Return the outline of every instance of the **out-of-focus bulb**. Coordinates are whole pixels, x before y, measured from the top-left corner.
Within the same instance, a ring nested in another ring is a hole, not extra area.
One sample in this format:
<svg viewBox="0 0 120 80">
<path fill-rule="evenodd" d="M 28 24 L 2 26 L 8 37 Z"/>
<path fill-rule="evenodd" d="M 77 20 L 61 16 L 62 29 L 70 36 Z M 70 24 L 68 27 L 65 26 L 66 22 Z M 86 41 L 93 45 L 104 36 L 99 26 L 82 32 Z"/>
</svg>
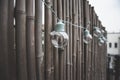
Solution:
<svg viewBox="0 0 120 80">
<path fill-rule="evenodd" d="M 69 39 L 67 33 L 65 31 L 64 25 L 65 27 L 64 23 L 61 22 L 63 21 L 59 21 L 55 26 L 55 30 L 50 33 L 51 37 L 52 45 L 57 48 L 64 48 L 67 44 Z"/>
<path fill-rule="evenodd" d="M 84 34 L 84 40 L 83 38 L 84 43 L 88 44 L 92 39 L 92 35 L 90 34 L 89 30 L 85 29 Z"/>
<path fill-rule="evenodd" d="M 104 45 L 104 41 L 101 37 L 99 38 L 98 39 L 99 43 L 98 44 L 100 47 L 103 43 Z"/>
<path fill-rule="evenodd" d="M 94 32 L 93 30 L 94 34 L 95 37 L 99 37 L 101 33 L 100 29 L 97 27 L 95 27 L 93 28 Z"/>
<path fill-rule="evenodd" d="M 107 40 L 103 35 L 102 38 L 106 43 L 107 41 Z"/>
</svg>

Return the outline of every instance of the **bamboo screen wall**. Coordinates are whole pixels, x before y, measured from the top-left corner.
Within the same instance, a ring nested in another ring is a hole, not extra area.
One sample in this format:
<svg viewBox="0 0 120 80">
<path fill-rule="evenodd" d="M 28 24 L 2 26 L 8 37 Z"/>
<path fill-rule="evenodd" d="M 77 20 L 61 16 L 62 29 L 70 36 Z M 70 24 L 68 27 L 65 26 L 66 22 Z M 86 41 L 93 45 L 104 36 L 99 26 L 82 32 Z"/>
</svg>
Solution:
<svg viewBox="0 0 120 80">
<path fill-rule="evenodd" d="M 45 11 L 44 18 L 45 16 L 44 27 L 44 45 L 42 48 L 42 22 L 43 18 L 42 13 L 42 3 L 44 4 L 43 0 L 17 0 L 15 1 L 16 3 L 14 7 L 14 0 L 0 0 L 0 80 L 106 80 L 106 47 L 106 43 L 101 46 L 98 45 L 98 38 L 97 38 L 93 36 L 93 38 L 91 42 L 87 45 L 83 42 L 83 38 L 84 36 L 83 32 L 84 30 L 82 28 L 76 27 L 70 24 L 66 23 L 65 22 L 66 31 L 69 37 L 69 41 L 67 46 L 64 51 L 61 52 L 60 50 L 53 47 L 51 43 L 50 34 L 50 32 L 54 29 L 54 25 L 57 23 L 57 19 L 48 7 L 45 6 Z M 91 6 L 88 1 L 84 0 L 45 0 L 45 2 L 48 6 L 52 8 L 60 19 L 71 22 L 72 23 L 89 29 L 91 34 L 93 35 L 93 26 L 97 26 L 101 29 L 105 30 L 94 9 L 95 8 Z M 106 32 L 103 34 L 106 35 Z M 14 21 L 15 19 L 15 23 L 14 25 Z"/>
</svg>

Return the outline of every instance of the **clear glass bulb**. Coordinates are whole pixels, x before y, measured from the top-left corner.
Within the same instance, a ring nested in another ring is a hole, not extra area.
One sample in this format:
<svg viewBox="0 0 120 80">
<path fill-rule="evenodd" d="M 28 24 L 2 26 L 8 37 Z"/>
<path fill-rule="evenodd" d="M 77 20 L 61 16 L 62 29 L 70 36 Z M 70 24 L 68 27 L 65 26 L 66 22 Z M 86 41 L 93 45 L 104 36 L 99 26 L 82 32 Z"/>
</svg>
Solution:
<svg viewBox="0 0 120 80">
<path fill-rule="evenodd" d="M 94 35 L 95 37 L 99 37 L 101 33 L 100 29 L 98 27 L 94 27 Z"/>
<path fill-rule="evenodd" d="M 52 45 L 57 48 L 64 48 L 67 44 L 69 39 L 67 34 L 65 33 L 67 32 L 58 32 L 54 31 L 50 33 L 51 37 Z"/>
<path fill-rule="evenodd" d="M 84 43 L 88 44 L 92 39 L 92 36 L 88 30 L 86 29 L 84 32 L 84 40 L 83 38 Z"/>
<path fill-rule="evenodd" d="M 101 38 L 98 39 L 99 43 L 99 46 L 103 46 L 101 45 L 104 44 L 104 40 Z"/>
<path fill-rule="evenodd" d="M 103 35 L 102 39 L 106 42 L 107 42 L 107 40 Z"/>
</svg>

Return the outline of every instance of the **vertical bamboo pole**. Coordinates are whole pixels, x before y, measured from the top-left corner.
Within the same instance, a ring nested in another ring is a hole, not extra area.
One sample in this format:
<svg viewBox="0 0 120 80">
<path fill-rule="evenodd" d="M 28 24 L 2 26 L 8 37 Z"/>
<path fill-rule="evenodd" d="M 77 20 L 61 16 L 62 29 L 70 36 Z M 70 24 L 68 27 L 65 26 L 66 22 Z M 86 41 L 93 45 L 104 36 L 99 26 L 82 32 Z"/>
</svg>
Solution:
<svg viewBox="0 0 120 80">
<path fill-rule="evenodd" d="M 70 57 L 70 80 L 72 80 L 73 75 L 71 74 L 73 73 L 72 66 L 73 65 L 72 62 L 72 47 L 73 49 L 72 44 L 72 38 L 73 34 L 72 29 L 72 25 L 70 23 L 69 28 L 70 26 L 69 31 L 70 29 L 70 33 L 69 36 L 70 34 L 69 39 L 69 45 L 70 43 L 69 47 L 70 46 L 69 50 L 71 51 L 69 51 Z M 69 3 L 69 10 L 70 8 L 69 13 L 70 21 L 72 24 L 72 8 L 73 4 L 72 6 L 72 0 L 70 0 Z"/>
<path fill-rule="evenodd" d="M 42 67 L 41 66 L 43 62 L 43 58 L 42 45 L 42 0 L 35 0 L 35 52 L 36 56 L 35 54 L 36 58 L 36 70 L 37 80 L 41 80 L 43 76 L 42 75 L 42 68 L 41 70 Z"/>
<path fill-rule="evenodd" d="M 94 44 L 93 53 L 94 51 L 93 56 L 93 80 L 97 80 L 95 78 L 95 67 L 96 69 L 95 64 L 96 59 L 95 61 L 96 50 L 95 52 L 96 48 L 96 38 L 94 38 L 93 46 Z M 93 12 L 93 26 L 96 26 L 95 19 L 95 15 L 94 6 L 92 10 Z"/>
<path fill-rule="evenodd" d="M 58 53 L 58 49 L 57 49 L 53 47 L 53 55 L 54 59 L 53 57 L 54 63 L 54 80 L 59 80 L 59 64 Z M 57 14 L 57 0 L 53 0 L 53 8 L 56 14 Z M 57 18 L 53 15 L 52 20 L 53 18 L 53 22 L 52 25 L 54 26 L 57 22 Z"/>
<path fill-rule="evenodd" d="M 10 76 L 9 79 L 12 80 L 16 80 L 16 59 L 15 46 L 14 48 L 15 42 L 15 35 L 14 37 L 15 33 L 14 20 L 14 0 L 9 0 L 8 7 L 8 48 L 9 56 L 8 54 L 9 58 L 9 72 Z"/>
<path fill-rule="evenodd" d="M 81 68 L 82 64 L 81 66 L 82 62 L 82 28 L 79 28 L 78 31 L 78 43 L 79 41 L 78 45 L 79 43 L 78 48 L 78 52 L 79 56 L 78 59 L 79 57 L 78 61 L 77 65 L 78 63 L 78 69 L 79 67 L 77 75 L 78 75 L 78 76 L 77 80 L 81 80 L 82 69 Z M 78 0 L 78 25 L 81 26 L 82 24 L 82 6 L 81 8 L 82 4 L 81 6 L 81 0 Z"/>
<path fill-rule="evenodd" d="M 27 80 L 27 71 L 26 56 L 26 27 L 25 29 L 26 25 L 26 13 L 25 0 L 16 0 L 16 15 L 15 13 L 16 21 L 16 54 L 17 58 L 16 56 L 17 60 L 17 80 Z"/>
<path fill-rule="evenodd" d="M 77 26 L 76 31 L 76 80 L 79 80 L 80 75 L 79 77 L 80 72 L 79 74 L 80 71 L 78 70 L 80 70 L 79 65 L 79 60 L 80 56 L 78 55 L 80 55 L 79 50 L 80 49 L 79 44 L 79 36 L 78 31 L 79 33 L 79 28 Z M 76 16 L 76 23 L 74 24 L 79 25 L 78 18 L 78 0 L 75 0 L 75 4 Z"/>
<path fill-rule="evenodd" d="M 36 66 L 34 65 L 36 65 L 35 62 L 35 50 L 34 35 L 34 22 L 33 7 L 33 0 L 26 0 L 26 44 L 27 58 L 27 62 L 28 76 L 28 80 L 36 80 L 36 69 L 35 71 Z"/>
<path fill-rule="evenodd" d="M 94 39 L 93 37 L 91 49 L 92 50 L 91 59 L 91 69 L 92 71 L 91 76 L 91 80 L 95 80 L 92 78 L 94 78 L 93 73 L 94 75 Z M 92 31 L 93 29 L 94 24 L 93 21 L 94 21 L 93 16 L 93 7 L 91 7 L 91 21 Z M 94 37 L 93 33 L 92 34 Z"/>
<path fill-rule="evenodd" d="M 64 49 L 64 54 L 63 54 L 63 80 L 66 80 L 67 77 L 66 75 L 67 74 L 67 71 L 66 72 L 67 68 L 66 67 L 67 66 L 67 52 L 68 52 L 67 49 L 68 48 L 69 44 L 67 44 L 67 46 L 65 47 L 65 49 Z M 66 12 L 67 12 L 67 9 L 66 9 L 66 0 L 62 0 L 62 16 L 64 21 L 65 20 L 66 21 Z M 65 24 L 65 31 L 66 31 L 66 33 L 68 33 L 68 26 Z M 68 42 L 69 43 L 69 42 Z"/>
<path fill-rule="evenodd" d="M 85 66 L 86 70 L 85 68 L 86 72 L 85 70 L 86 75 L 85 73 L 86 80 L 88 80 L 88 75 L 89 75 L 88 71 L 89 65 L 89 49 L 90 41 L 86 46 L 86 43 L 84 47 L 85 53 L 85 58 L 86 56 L 85 62 Z M 85 1 L 85 20 L 86 18 L 85 23 L 85 27 L 88 29 L 90 29 L 89 14 L 88 1 Z"/>
<path fill-rule="evenodd" d="M 53 47 L 51 49 L 51 80 L 54 80 L 55 78 L 55 74 L 56 76 L 55 72 L 54 68 L 55 70 L 55 62 L 58 63 L 53 59 L 56 59 L 56 53 L 58 55 L 57 51 L 58 53 L 57 48 Z M 57 17 L 56 19 L 55 15 L 51 15 L 52 17 L 52 24 L 51 31 L 54 30 L 55 25 L 57 22 Z M 54 0 L 56 1 L 52 0 L 51 0 L 52 8 L 54 10 L 57 16 L 57 11 L 55 9 L 58 7 L 54 6 L 58 4 L 56 2 L 58 1 Z M 58 56 L 57 55 L 57 57 L 58 57 Z"/>
<path fill-rule="evenodd" d="M 83 57 L 83 79 L 86 80 L 86 60 L 87 56 L 86 58 L 87 50 L 87 44 L 83 43 L 83 52 L 84 50 Z M 85 29 L 87 26 L 87 22 L 86 17 L 87 19 L 86 12 L 86 0 L 83 0 L 83 25 Z M 84 34 L 83 33 L 83 35 L 84 35 Z M 84 36 L 83 37 L 84 39 Z"/>
<path fill-rule="evenodd" d="M 8 25 L 8 0 L 0 0 L 0 79 L 3 80 L 8 80 L 9 79 L 8 66 L 8 43 L 7 39 L 8 39 L 7 31 L 8 27 L 7 29 Z"/>
<path fill-rule="evenodd" d="M 91 40 L 90 50 L 89 48 L 90 52 L 90 56 L 89 63 L 90 61 L 89 72 L 90 72 L 89 79 L 92 80 L 92 58 L 93 50 L 92 52 L 94 38 L 93 31 L 93 23 L 92 12 L 92 8 L 90 4 L 89 6 L 89 10 L 90 22 L 90 30 L 93 37 L 92 42 Z"/>
<path fill-rule="evenodd" d="M 52 26 L 52 14 L 49 8 L 45 7 L 45 80 L 51 80 L 51 53 L 52 55 L 51 51 L 52 47 L 51 49 L 51 42 L 50 44 L 51 39 L 50 38 L 50 34 Z M 51 0 L 45 0 L 45 1 L 50 8 L 51 6 Z"/>
<path fill-rule="evenodd" d="M 70 80 L 70 31 L 69 24 L 66 24 L 66 30 L 69 37 L 68 46 L 67 44 L 66 53 L 66 65 L 67 63 L 66 68 L 66 80 Z M 69 10 L 70 12 L 69 6 L 69 2 L 71 1 L 67 0 L 65 6 L 66 4 L 66 21 L 70 22 L 69 21 Z"/>
<path fill-rule="evenodd" d="M 85 68 L 84 70 L 85 66 L 84 68 L 84 61 L 85 63 L 84 58 L 84 44 L 83 40 L 84 36 L 84 30 L 81 30 L 81 44 L 82 42 L 81 47 L 82 52 L 81 57 L 82 55 L 81 60 L 81 71 L 82 69 L 81 74 L 81 80 L 85 80 L 84 76 L 85 74 L 85 70 L 84 72 Z M 84 26 L 84 14 L 85 16 L 84 9 L 85 9 L 84 6 L 84 0 L 81 0 L 81 26 L 85 27 Z"/>
<path fill-rule="evenodd" d="M 63 67 L 64 68 L 63 66 L 65 65 L 63 64 L 64 58 L 64 50 L 59 49 L 58 51 L 59 57 L 59 80 L 64 80 L 64 74 L 63 76 L 64 71 Z M 63 15 L 62 12 L 63 14 L 62 9 L 62 0 L 61 0 L 57 1 L 58 6 L 57 4 L 58 10 L 58 16 L 61 20 Z"/>
<path fill-rule="evenodd" d="M 98 48 L 98 46 L 97 37 L 95 40 L 95 79 L 98 79 L 98 67 L 97 63 L 98 65 L 98 61 L 97 58 L 98 60 L 97 54 L 98 56 L 98 50 L 97 52 Z M 97 17 L 96 13 L 94 13 L 95 15 L 95 23 L 97 27 Z"/>
<path fill-rule="evenodd" d="M 75 26 L 71 26 L 73 27 L 72 30 L 73 34 L 72 39 L 73 37 L 72 46 L 73 44 L 72 49 L 72 56 L 73 60 L 72 58 L 73 66 L 73 75 L 72 73 L 73 77 L 73 80 L 76 80 L 76 43 L 77 45 L 76 40 L 77 36 L 76 38 L 77 32 L 76 34 L 77 28 Z M 75 19 L 77 19 L 76 16 L 77 18 L 76 13 L 76 6 L 75 1 L 77 0 L 72 0 L 72 19 L 73 17 L 72 23 L 75 24 L 76 24 L 77 20 Z"/>
</svg>

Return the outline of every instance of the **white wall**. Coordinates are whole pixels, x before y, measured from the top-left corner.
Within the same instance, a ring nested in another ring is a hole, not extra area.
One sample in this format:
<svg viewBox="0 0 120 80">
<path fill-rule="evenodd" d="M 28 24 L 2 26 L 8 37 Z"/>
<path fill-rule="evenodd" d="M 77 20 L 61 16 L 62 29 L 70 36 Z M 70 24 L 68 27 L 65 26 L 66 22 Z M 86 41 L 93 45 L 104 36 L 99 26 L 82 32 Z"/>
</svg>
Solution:
<svg viewBox="0 0 120 80">
<path fill-rule="evenodd" d="M 120 54 L 119 50 L 120 48 L 120 43 L 119 39 L 120 37 L 120 33 L 108 33 L 107 36 L 107 41 L 108 39 L 107 46 L 107 53 L 109 54 L 116 55 Z M 109 44 L 110 43 L 112 43 L 112 47 L 110 49 Z M 115 44 L 116 42 L 118 47 L 116 48 L 115 49 Z"/>
</svg>

